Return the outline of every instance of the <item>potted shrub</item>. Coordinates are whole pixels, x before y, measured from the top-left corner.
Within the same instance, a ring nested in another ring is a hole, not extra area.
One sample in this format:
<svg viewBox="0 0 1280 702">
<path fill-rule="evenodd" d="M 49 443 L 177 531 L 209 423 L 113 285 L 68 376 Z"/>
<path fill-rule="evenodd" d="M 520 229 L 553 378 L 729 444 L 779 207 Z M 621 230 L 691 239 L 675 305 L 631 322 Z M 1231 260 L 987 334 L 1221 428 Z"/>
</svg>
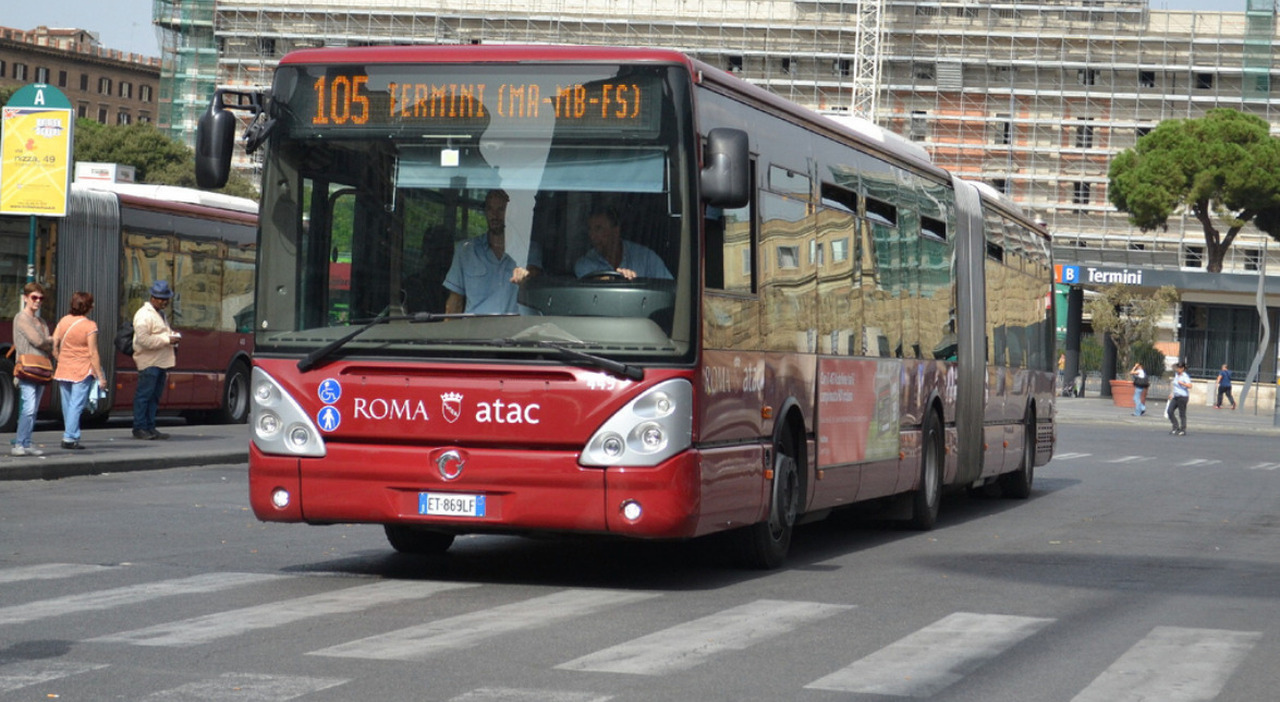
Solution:
<svg viewBox="0 0 1280 702">
<path fill-rule="evenodd" d="M 1181 297 L 1173 286 L 1163 286 L 1152 294 L 1126 285 L 1113 284 L 1099 290 L 1099 295 L 1086 302 L 1086 308 L 1092 318 L 1092 328 L 1099 339 L 1109 336 L 1117 348 L 1117 369 L 1102 369 L 1103 379 L 1110 381 L 1113 401 L 1117 406 L 1132 407 L 1133 386 L 1127 375 L 1134 361 L 1134 350 L 1139 343 L 1148 346 L 1154 343 L 1160 318 Z M 1148 373 L 1156 377 L 1165 370 L 1161 367 L 1148 369 Z"/>
</svg>

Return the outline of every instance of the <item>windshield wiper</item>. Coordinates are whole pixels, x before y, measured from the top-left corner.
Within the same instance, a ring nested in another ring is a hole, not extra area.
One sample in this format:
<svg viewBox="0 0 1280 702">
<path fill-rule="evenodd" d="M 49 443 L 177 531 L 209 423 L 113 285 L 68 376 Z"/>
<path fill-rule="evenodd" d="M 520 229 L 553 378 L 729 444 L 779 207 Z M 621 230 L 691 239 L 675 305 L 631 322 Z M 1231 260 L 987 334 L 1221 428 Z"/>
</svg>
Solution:
<svg viewBox="0 0 1280 702">
<path fill-rule="evenodd" d="M 554 341 L 539 340 L 496 339 L 489 342 L 480 342 L 490 345 L 500 346 L 531 347 L 543 348 L 552 350 L 563 359 L 603 370 L 625 378 L 637 381 L 644 380 L 644 368 L 586 352 L 570 348 Z"/>
<path fill-rule="evenodd" d="M 441 314 L 425 312 L 419 312 L 411 315 L 378 316 L 344 336 L 337 339 L 311 352 L 297 363 L 297 367 L 300 372 L 305 372 L 320 365 L 328 357 L 354 339 L 375 326 L 394 321 L 425 322 L 436 322 L 446 319 L 475 316 L 470 314 Z"/>
</svg>

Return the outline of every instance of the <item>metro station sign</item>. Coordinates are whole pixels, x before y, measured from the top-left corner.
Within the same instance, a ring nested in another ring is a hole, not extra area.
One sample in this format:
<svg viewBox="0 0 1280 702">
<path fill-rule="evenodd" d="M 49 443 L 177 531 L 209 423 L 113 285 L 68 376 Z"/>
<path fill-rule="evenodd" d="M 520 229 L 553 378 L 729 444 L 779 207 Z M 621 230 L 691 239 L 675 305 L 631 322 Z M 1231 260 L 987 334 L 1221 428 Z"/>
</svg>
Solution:
<svg viewBox="0 0 1280 702">
<path fill-rule="evenodd" d="M 61 91 L 47 84 L 37 83 L 19 88 L 3 108 L 0 118 L 0 214 L 55 216 L 66 216 L 73 148 L 74 112 L 69 101 Z"/>
</svg>

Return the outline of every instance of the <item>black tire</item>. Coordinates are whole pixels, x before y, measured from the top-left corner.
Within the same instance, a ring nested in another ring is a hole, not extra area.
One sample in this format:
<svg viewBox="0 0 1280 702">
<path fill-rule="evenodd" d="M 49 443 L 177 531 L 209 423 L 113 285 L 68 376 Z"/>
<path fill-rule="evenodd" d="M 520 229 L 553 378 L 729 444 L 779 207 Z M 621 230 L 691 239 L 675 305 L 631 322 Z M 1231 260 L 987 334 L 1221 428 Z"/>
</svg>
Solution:
<svg viewBox="0 0 1280 702">
<path fill-rule="evenodd" d="M 7 433 L 12 433 L 16 432 L 19 407 L 19 394 L 13 376 L 13 363 L 8 359 L 0 358 L 0 431 Z"/>
<path fill-rule="evenodd" d="M 912 516 L 908 523 L 911 528 L 922 531 L 931 530 L 936 524 L 941 498 L 942 473 L 944 469 L 944 439 L 940 424 L 935 413 L 929 412 L 926 417 L 925 425 L 922 434 L 920 486 L 912 495 Z"/>
<path fill-rule="evenodd" d="M 393 549 L 400 553 L 415 555 L 441 555 L 449 549 L 456 537 L 452 534 L 441 532 L 411 526 L 384 524 L 385 535 Z"/>
<path fill-rule="evenodd" d="M 1026 499 L 1031 495 L 1034 476 L 1034 470 L 1037 441 L 1035 412 L 1031 412 L 1024 424 L 1024 439 L 1021 465 L 1017 471 L 1003 475 L 1000 479 L 1000 486 L 1004 497 L 1016 499 Z"/>
<path fill-rule="evenodd" d="M 766 521 L 741 529 L 736 533 L 741 561 L 744 566 L 757 569 L 776 569 L 785 562 L 803 497 L 799 467 L 800 450 L 789 429 L 782 429 L 776 444 L 773 468 L 774 473 L 768 517 Z"/>
<path fill-rule="evenodd" d="M 225 378 L 221 405 L 215 416 L 218 422 L 224 424 L 242 424 L 247 422 L 250 408 L 250 371 L 247 365 L 241 362 L 237 362 L 232 365 Z"/>
</svg>

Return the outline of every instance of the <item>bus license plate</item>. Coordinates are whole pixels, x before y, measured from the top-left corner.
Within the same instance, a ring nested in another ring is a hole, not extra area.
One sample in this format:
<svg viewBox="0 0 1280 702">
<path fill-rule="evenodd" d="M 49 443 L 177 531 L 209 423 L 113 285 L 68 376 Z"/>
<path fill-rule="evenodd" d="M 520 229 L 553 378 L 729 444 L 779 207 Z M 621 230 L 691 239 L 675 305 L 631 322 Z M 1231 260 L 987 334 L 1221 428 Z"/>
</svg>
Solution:
<svg viewBox="0 0 1280 702">
<path fill-rule="evenodd" d="M 464 517 L 485 517 L 485 495 L 469 495 L 453 493 L 419 493 L 419 514 L 424 515 Z"/>
</svg>

